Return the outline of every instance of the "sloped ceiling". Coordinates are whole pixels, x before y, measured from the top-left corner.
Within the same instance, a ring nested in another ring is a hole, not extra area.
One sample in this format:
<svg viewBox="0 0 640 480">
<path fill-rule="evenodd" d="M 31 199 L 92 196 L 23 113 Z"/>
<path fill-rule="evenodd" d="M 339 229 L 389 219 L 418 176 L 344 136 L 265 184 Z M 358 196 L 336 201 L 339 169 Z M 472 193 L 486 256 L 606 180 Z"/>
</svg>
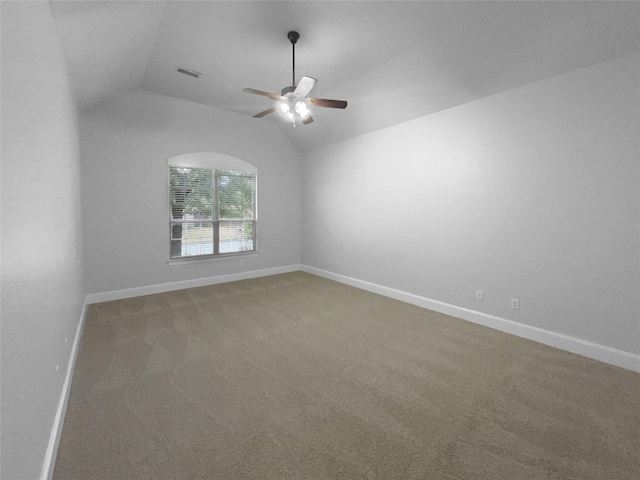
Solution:
<svg viewBox="0 0 640 480">
<path fill-rule="evenodd" d="M 311 96 L 348 100 L 347 110 L 314 108 L 314 124 L 293 128 L 275 113 L 254 122 L 274 122 L 301 152 L 459 105 L 525 84 L 635 52 L 640 51 L 640 2 L 546 2 L 316 1 L 260 2 L 184 1 L 52 1 L 52 5 L 81 109 L 88 109 L 130 91 L 141 89 L 230 111 L 249 116 L 272 106 L 272 100 L 242 92 L 244 86 L 277 93 L 292 82 L 291 47 L 286 33 L 295 29 L 302 35 L 296 47 L 296 80 L 305 75 L 319 79 Z M 177 66 L 203 73 L 197 80 L 176 72 Z"/>
</svg>

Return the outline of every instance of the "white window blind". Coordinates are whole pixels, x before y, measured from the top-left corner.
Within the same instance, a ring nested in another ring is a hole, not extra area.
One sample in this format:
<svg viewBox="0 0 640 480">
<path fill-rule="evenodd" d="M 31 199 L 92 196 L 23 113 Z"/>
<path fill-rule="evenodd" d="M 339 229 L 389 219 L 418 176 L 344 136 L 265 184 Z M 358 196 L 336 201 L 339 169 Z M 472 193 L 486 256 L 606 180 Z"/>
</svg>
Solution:
<svg viewBox="0 0 640 480">
<path fill-rule="evenodd" d="M 218 204 L 218 219 L 220 239 L 219 245 L 222 252 L 252 251 L 255 237 L 255 175 L 240 172 L 228 171 L 216 171 L 216 180 Z"/>
<path fill-rule="evenodd" d="M 175 260 L 189 257 L 210 256 L 256 251 L 256 174 L 252 173 L 191 167 L 169 166 L 170 222 L 170 259 Z"/>
</svg>

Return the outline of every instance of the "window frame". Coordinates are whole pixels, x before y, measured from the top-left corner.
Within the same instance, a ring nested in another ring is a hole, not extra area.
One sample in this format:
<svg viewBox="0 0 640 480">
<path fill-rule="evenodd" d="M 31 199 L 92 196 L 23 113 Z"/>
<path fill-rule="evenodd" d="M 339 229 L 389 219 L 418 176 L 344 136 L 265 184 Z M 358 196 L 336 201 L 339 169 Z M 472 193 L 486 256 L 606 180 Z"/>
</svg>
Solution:
<svg viewBox="0 0 640 480">
<path fill-rule="evenodd" d="M 199 152 L 175 156 L 167 159 L 167 199 L 169 234 L 168 263 L 179 263 L 211 260 L 236 256 L 249 256 L 258 254 L 258 177 L 256 167 L 247 162 L 227 155 L 210 152 Z M 173 219 L 171 196 L 171 167 L 195 169 L 204 169 L 212 171 L 212 212 L 210 219 Z M 248 176 L 253 179 L 253 218 L 220 218 L 219 173 L 235 173 Z M 177 224 L 210 224 L 212 228 L 212 253 L 178 256 L 172 256 L 173 228 Z M 252 234 L 250 238 L 253 248 L 249 250 L 243 250 L 227 252 L 220 252 L 220 230 L 221 224 L 228 223 L 232 225 L 239 222 L 250 223 L 252 227 Z"/>
</svg>

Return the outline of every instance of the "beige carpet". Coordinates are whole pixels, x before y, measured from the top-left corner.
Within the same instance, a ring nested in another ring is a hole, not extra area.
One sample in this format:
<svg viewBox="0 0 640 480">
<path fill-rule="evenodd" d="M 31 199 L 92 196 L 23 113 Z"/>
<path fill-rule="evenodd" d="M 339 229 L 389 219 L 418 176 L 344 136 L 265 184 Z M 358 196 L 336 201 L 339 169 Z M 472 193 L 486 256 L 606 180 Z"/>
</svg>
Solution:
<svg viewBox="0 0 640 480">
<path fill-rule="evenodd" d="M 640 375 L 311 275 L 299 272 L 93 305 L 88 312 L 54 474 L 54 479 L 338 479 L 640 479 Z"/>
</svg>

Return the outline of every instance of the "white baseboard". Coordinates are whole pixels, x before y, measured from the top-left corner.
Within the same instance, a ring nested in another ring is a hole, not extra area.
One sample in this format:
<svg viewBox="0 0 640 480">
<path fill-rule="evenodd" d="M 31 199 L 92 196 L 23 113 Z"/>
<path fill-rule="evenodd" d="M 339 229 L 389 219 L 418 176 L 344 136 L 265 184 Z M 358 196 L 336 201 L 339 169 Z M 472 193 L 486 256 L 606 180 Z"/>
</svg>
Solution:
<svg viewBox="0 0 640 480">
<path fill-rule="evenodd" d="M 273 275 L 292 272 L 302 270 L 299 264 L 291 265 L 231 274 L 181 281 L 132 288 L 98 293 L 88 294 L 86 297 L 86 304 L 92 304 L 135 297 L 185 289 L 205 286 Z"/>
<path fill-rule="evenodd" d="M 58 406 L 43 463 L 40 480 L 51 480 L 53 476 L 57 452 L 61 436 L 73 377 L 73 373 L 75 366 L 86 315 L 88 303 L 85 299 L 70 353 L 64 381 Z"/>
<path fill-rule="evenodd" d="M 353 278 L 309 266 L 302 265 L 300 270 L 316 275 L 424 308 L 442 313 L 547 345 L 640 373 L 640 355 L 635 354 L 540 328 L 531 326 L 431 299 L 380 285 Z"/>
</svg>

